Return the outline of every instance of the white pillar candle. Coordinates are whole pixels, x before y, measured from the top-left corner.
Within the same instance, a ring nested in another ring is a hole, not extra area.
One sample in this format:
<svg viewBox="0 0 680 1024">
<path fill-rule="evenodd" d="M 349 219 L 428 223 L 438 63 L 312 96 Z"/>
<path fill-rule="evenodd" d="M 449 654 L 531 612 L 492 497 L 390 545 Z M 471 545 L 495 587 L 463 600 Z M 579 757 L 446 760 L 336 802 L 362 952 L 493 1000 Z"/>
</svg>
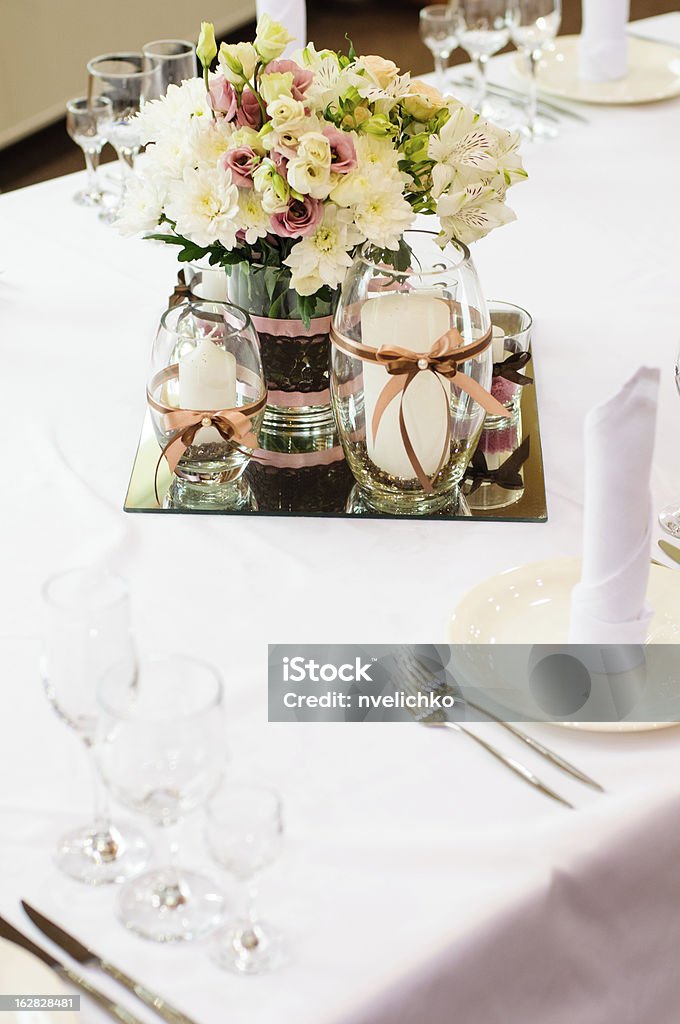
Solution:
<svg viewBox="0 0 680 1024">
<path fill-rule="evenodd" d="M 492 358 L 494 363 L 501 363 L 505 357 L 505 332 L 501 328 L 494 325 L 492 328 Z"/>
<path fill-rule="evenodd" d="M 208 301 L 228 301 L 228 279 L 224 267 L 213 268 L 199 264 L 192 265 L 200 275 L 200 283 L 194 278 L 191 284 L 191 290 L 195 297 Z"/>
<path fill-rule="evenodd" d="M 396 345 L 412 351 L 426 352 L 451 327 L 449 305 L 439 298 L 425 294 L 404 294 L 394 293 L 379 296 L 364 303 L 361 313 L 362 343 L 373 348 Z M 449 416 L 450 385 L 447 381 L 429 372 L 420 372 L 412 382 L 403 398 L 404 418 L 411 443 L 425 473 L 429 475 L 436 472 L 443 454 Z M 399 422 L 400 395 L 394 399 L 383 413 L 375 440 L 372 431 L 372 420 L 377 401 L 384 387 L 392 378 L 383 367 L 364 361 L 363 366 L 365 411 L 368 454 L 372 461 L 387 474 L 403 479 L 412 479 L 415 474 L 402 440 Z"/>
<path fill-rule="evenodd" d="M 179 361 L 179 400 L 180 408 L 201 411 L 213 411 L 236 407 L 236 360 L 234 355 L 215 343 L 210 338 L 204 337 L 199 344 Z M 195 436 L 194 444 L 198 445 L 222 442 L 222 437 L 214 427 L 202 427 Z"/>
</svg>

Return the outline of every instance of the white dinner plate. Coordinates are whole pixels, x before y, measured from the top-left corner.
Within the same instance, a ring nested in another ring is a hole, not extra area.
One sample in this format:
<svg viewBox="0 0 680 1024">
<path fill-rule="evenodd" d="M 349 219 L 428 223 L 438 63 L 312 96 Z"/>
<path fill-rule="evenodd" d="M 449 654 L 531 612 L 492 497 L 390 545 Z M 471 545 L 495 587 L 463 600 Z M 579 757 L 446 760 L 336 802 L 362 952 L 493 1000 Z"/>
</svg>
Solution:
<svg viewBox="0 0 680 1024">
<path fill-rule="evenodd" d="M 579 77 L 578 36 L 563 36 L 556 39 L 554 49 L 545 52 L 537 72 L 539 89 L 546 93 L 584 103 L 611 105 L 626 105 L 661 101 L 680 96 L 680 54 L 677 47 L 633 37 L 628 39 L 628 75 L 623 79 L 601 83 L 585 81 Z M 514 67 L 523 78 L 529 76 L 523 59 L 518 57 Z"/>
<path fill-rule="evenodd" d="M 556 559 L 523 565 L 486 580 L 470 591 L 455 608 L 449 627 L 449 642 L 453 644 L 536 644 L 561 645 L 567 643 L 571 595 L 572 590 L 580 578 L 581 562 L 577 559 Z M 651 564 L 647 599 L 654 612 L 646 643 L 680 643 L 680 572 Z M 568 727 L 598 731 L 640 731 L 661 728 L 677 723 L 671 722 L 560 722 Z"/>
<path fill-rule="evenodd" d="M 7 994 L 41 996 L 56 996 L 73 994 L 73 990 L 69 991 L 59 977 L 49 968 L 29 952 L 11 942 L 0 938 L 0 993 Z M 80 1014 L 69 1010 L 28 1009 L 13 1011 L 2 1012 L 2 1024 L 79 1024 Z"/>
</svg>

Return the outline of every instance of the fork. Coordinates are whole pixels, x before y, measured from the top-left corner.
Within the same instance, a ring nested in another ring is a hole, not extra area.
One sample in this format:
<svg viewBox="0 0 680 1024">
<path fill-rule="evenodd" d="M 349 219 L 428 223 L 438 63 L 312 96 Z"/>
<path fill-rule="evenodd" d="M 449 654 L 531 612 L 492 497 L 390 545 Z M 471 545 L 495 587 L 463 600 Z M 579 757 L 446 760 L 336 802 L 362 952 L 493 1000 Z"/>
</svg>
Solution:
<svg viewBox="0 0 680 1024">
<path fill-rule="evenodd" d="M 539 97 L 538 102 L 542 115 L 550 120 L 560 120 L 547 112 L 549 111 L 585 124 L 590 124 L 589 119 L 577 111 L 567 106 Z M 526 93 L 497 83 L 488 83 L 488 92 L 509 100 L 514 100 L 525 105 L 527 98 Z M 457 80 L 466 86 L 473 86 L 477 83 L 471 76 L 466 75 Z"/>
<path fill-rule="evenodd" d="M 440 709 L 429 711 L 425 709 L 409 708 L 409 712 L 418 723 L 428 727 L 447 728 L 463 734 L 472 740 L 525 782 L 553 800 L 573 810 L 572 804 L 541 780 L 534 772 L 518 761 L 500 750 L 474 732 L 455 721 L 448 719 L 444 711 Z M 427 673 L 409 651 L 394 652 L 393 658 L 400 675 L 399 686 L 406 693 L 413 696 L 427 692 L 436 691 L 442 695 L 447 692 L 457 700 L 450 688 L 438 683 L 433 686 L 431 675 Z"/>
</svg>

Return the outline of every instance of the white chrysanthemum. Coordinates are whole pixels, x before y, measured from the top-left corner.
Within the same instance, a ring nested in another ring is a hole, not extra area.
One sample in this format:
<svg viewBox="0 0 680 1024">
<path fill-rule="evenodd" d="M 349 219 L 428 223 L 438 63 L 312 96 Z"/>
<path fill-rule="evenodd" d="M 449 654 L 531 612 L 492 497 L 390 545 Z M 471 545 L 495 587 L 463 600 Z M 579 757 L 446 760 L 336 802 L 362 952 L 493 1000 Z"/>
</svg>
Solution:
<svg viewBox="0 0 680 1024">
<path fill-rule="evenodd" d="M 504 189 L 499 190 L 490 184 L 478 183 L 458 192 L 446 194 L 438 200 L 437 213 L 440 218 L 443 233 L 447 239 L 455 238 L 464 243 L 469 244 L 482 238 L 495 228 L 508 223 L 516 219 L 515 213 L 504 203 Z"/>
<path fill-rule="evenodd" d="M 399 189 L 387 181 L 383 186 L 376 182 L 371 191 L 362 202 L 353 207 L 354 223 L 367 240 L 378 246 L 394 250 L 398 249 L 401 236 L 413 223 L 414 217 L 412 208 Z"/>
<path fill-rule="evenodd" d="M 160 185 L 168 186 L 172 180 L 181 179 L 185 168 L 195 166 L 195 157 L 192 149 L 191 140 L 186 133 L 164 135 L 158 142 L 149 145 L 142 157 L 138 158 L 135 168 L 136 174 L 140 174 L 153 179 Z"/>
<path fill-rule="evenodd" d="M 153 231 L 157 228 L 162 212 L 165 199 L 165 190 L 158 187 L 158 183 L 152 177 L 138 175 L 130 178 L 126 186 L 123 204 L 119 215 L 116 221 L 116 225 L 121 234 L 128 236 L 141 234 Z"/>
<path fill-rule="evenodd" d="M 382 247 L 397 248 L 400 236 L 413 222 L 413 213 L 410 205 L 404 196 L 404 189 L 407 178 L 398 168 L 399 156 L 388 139 L 360 136 L 357 142 L 358 167 L 355 171 L 343 176 L 331 192 L 331 199 L 339 205 L 350 209 L 357 227 L 365 238 Z"/>
<path fill-rule="evenodd" d="M 185 131 L 193 118 L 212 118 L 204 83 L 199 77 L 185 80 L 180 86 L 169 84 L 166 95 L 161 99 L 146 103 L 138 116 L 140 124 L 141 135 L 144 142 L 156 141 L 167 133 L 180 133 Z"/>
<path fill-rule="evenodd" d="M 235 129 L 223 119 L 213 119 L 209 120 L 197 120 L 191 124 L 188 139 L 193 156 L 193 166 L 199 166 L 213 167 L 217 162 L 231 147 L 231 137 Z"/>
<path fill-rule="evenodd" d="M 171 183 L 166 209 L 168 217 L 175 222 L 177 233 L 204 247 L 219 241 L 228 251 L 236 245 L 236 232 L 240 226 L 238 221 L 239 209 L 238 189 L 232 182 L 230 173 L 218 167 L 213 168 L 185 169 L 182 180 Z"/>
<path fill-rule="evenodd" d="M 270 217 L 263 208 L 261 197 L 252 189 L 239 189 L 239 216 L 240 228 L 244 233 L 246 242 L 252 245 L 260 238 L 266 236 L 270 229 Z"/>
<path fill-rule="evenodd" d="M 323 221 L 312 235 L 303 239 L 294 246 L 285 263 L 292 270 L 291 279 L 292 287 L 301 295 L 312 295 L 325 285 L 334 288 L 341 284 L 346 272 L 352 261 L 349 252 L 362 238 L 352 223 L 351 213 L 330 203 L 326 206 Z"/>
</svg>

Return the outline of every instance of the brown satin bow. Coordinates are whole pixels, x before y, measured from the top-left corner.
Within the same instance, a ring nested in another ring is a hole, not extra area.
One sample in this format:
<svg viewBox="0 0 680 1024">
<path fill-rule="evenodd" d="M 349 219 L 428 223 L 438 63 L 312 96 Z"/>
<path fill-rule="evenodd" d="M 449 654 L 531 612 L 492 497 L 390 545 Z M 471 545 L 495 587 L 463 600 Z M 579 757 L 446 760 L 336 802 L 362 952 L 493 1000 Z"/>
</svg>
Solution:
<svg viewBox="0 0 680 1024">
<path fill-rule="evenodd" d="M 151 382 L 151 389 L 147 389 L 147 400 L 149 405 L 162 415 L 162 431 L 175 434 L 162 450 L 156 466 L 154 481 L 155 496 L 159 506 L 158 473 L 164 456 L 173 474 L 186 449 L 192 445 L 198 431 L 203 428 L 214 427 L 226 443 L 246 454 L 251 454 L 246 449 L 257 449 L 258 439 L 252 428 L 252 418 L 266 407 L 266 395 L 256 401 L 239 407 L 212 411 L 180 409 L 160 403 L 152 396 L 163 384 L 178 375 L 179 369 L 177 364 L 173 364 L 155 376 Z"/>
<path fill-rule="evenodd" d="M 527 365 L 531 358 L 531 353 L 525 352 L 512 353 L 503 360 L 493 364 L 493 376 L 502 378 L 522 386 L 533 383 L 533 378 L 519 372 Z"/>
<path fill-rule="evenodd" d="M 355 357 L 383 366 L 392 379 L 387 381 L 377 400 L 371 424 L 372 435 L 375 440 L 383 414 L 393 399 L 400 396 L 399 422 L 401 438 L 409 460 L 422 487 L 428 494 L 433 491 L 432 481 L 440 470 L 449 450 L 451 438 L 450 417 L 447 417 L 447 430 L 439 465 L 431 479 L 425 472 L 413 448 L 405 422 L 403 404 L 407 389 L 420 372 L 431 372 L 438 379 L 448 403 L 448 395 L 441 378 L 452 381 L 492 415 L 507 417 L 507 409 L 477 382 L 458 368 L 460 363 L 486 350 L 492 342 L 491 329 L 479 340 L 466 345 L 463 337 L 454 327 L 438 338 L 428 352 L 416 352 L 397 346 L 381 346 L 375 349 L 356 342 L 332 328 L 331 340 L 338 348 Z"/>
<path fill-rule="evenodd" d="M 496 484 L 508 490 L 516 490 L 524 488 L 524 482 L 520 471 L 530 454 L 530 439 L 528 435 L 518 447 L 497 469 L 489 470 L 485 454 L 478 447 L 466 471 L 465 477 L 471 484 L 468 494 L 473 494 L 483 483 Z"/>
</svg>

